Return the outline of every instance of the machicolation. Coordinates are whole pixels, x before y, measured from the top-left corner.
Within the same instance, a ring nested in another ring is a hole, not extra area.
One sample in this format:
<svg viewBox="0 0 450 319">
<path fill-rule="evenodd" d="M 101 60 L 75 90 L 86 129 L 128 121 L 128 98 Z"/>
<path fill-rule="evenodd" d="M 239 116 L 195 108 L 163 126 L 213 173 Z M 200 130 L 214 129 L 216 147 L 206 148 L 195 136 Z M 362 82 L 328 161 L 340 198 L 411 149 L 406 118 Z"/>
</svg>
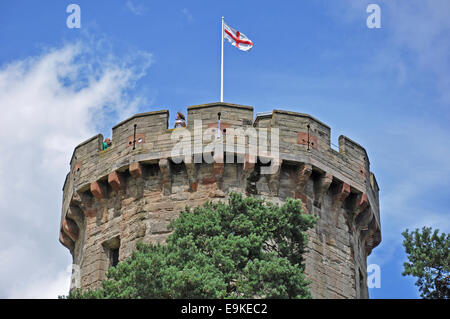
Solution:
<svg viewBox="0 0 450 319">
<path fill-rule="evenodd" d="M 254 121 L 252 107 L 225 103 L 213 103 L 188 107 L 186 128 L 168 129 L 169 114 L 167 110 L 137 114 L 113 127 L 111 146 L 103 150 L 103 135 L 97 135 L 77 146 L 74 151 L 64 185 L 60 233 L 60 242 L 69 249 L 73 257 L 72 288 L 97 288 L 104 278 L 108 267 L 130 256 L 137 242 L 163 242 L 169 233 L 167 226 L 186 205 L 193 207 L 210 200 L 224 200 L 230 192 L 234 191 L 280 203 L 289 197 L 302 199 L 306 212 L 320 216 L 318 223 L 309 233 L 309 250 L 306 256 L 306 274 L 311 281 L 311 291 L 314 298 L 368 298 L 366 258 L 381 241 L 378 186 L 365 149 L 345 136 L 339 136 L 339 151 L 332 149 L 330 142 L 330 128 L 310 115 L 278 110 L 258 115 Z M 268 152 L 259 152 L 255 155 L 248 151 L 255 144 L 249 135 L 241 139 L 232 134 L 233 129 L 258 132 L 258 145 L 267 145 Z M 191 151 L 182 161 L 172 153 L 177 144 Z M 223 148 L 213 151 L 207 146 L 213 142 Z M 271 169 L 269 175 L 261 172 L 267 167 Z M 205 138 L 205 132 L 212 132 L 211 139 Z M 277 145 L 278 155 L 270 152 Z"/>
</svg>

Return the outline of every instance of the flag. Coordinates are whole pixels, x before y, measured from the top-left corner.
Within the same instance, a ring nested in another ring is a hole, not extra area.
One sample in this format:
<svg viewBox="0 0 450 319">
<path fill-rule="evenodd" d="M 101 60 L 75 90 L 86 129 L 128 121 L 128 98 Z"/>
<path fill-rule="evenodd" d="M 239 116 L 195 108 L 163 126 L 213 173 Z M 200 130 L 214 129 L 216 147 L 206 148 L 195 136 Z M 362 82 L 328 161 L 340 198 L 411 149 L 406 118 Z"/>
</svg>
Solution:
<svg viewBox="0 0 450 319">
<path fill-rule="evenodd" d="M 225 23 L 224 24 L 224 38 L 228 40 L 232 45 L 243 51 L 249 51 L 253 46 L 253 42 L 242 33 L 239 32 L 241 31 L 237 31 Z"/>
</svg>

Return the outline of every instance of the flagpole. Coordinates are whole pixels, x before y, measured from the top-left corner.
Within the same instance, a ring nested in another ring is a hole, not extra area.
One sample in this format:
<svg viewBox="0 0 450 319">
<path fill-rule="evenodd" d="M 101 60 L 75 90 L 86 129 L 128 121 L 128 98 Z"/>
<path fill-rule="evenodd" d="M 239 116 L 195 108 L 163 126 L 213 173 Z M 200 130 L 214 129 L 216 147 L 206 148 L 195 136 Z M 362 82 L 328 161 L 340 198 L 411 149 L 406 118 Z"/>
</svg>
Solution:
<svg viewBox="0 0 450 319">
<path fill-rule="evenodd" d="M 224 18 L 222 15 L 222 29 L 221 34 L 222 38 L 221 49 L 221 91 L 220 102 L 223 102 L 223 77 L 224 53 Z"/>
</svg>

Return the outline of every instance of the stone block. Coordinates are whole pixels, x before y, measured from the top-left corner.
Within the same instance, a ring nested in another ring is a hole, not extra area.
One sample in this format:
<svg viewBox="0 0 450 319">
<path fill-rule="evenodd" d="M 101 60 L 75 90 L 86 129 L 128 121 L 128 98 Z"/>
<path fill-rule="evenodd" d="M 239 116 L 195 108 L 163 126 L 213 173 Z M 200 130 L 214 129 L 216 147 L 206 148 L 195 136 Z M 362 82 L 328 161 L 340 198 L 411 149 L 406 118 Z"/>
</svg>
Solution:
<svg viewBox="0 0 450 319">
<path fill-rule="evenodd" d="M 139 162 L 134 162 L 130 164 L 129 169 L 130 175 L 135 178 L 137 178 L 142 177 L 143 173 L 142 166 Z"/>
<path fill-rule="evenodd" d="M 125 179 L 122 174 L 116 171 L 112 172 L 108 175 L 108 182 L 112 189 L 117 192 L 121 190 L 125 189 Z"/>
</svg>

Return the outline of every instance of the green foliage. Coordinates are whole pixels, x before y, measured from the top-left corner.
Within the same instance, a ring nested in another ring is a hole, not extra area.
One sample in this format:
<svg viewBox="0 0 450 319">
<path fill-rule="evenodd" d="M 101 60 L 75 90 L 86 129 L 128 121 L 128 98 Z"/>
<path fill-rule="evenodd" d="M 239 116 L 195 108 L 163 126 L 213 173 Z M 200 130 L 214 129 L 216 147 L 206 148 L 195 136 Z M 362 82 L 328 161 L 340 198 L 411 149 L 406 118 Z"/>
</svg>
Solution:
<svg viewBox="0 0 450 319">
<path fill-rule="evenodd" d="M 417 277 L 416 285 L 418 286 L 422 298 L 431 299 L 448 299 L 450 296 L 450 271 L 449 246 L 450 240 L 449 236 L 444 233 L 439 235 L 439 230 L 432 231 L 432 229 L 424 226 L 421 231 L 418 229 L 409 233 L 408 229 L 401 234 L 404 236 L 403 244 L 407 253 L 409 262 L 404 262 L 404 270 L 402 276 L 411 275 Z"/>
<path fill-rule="evenodd" d="M 109 269 L 101 289 L 85 292 L 73 291 L 68 298 L 253 298 L 257 297 L 270 298 L 310 298 L 307 281 L 304 275 L 304 261 L 303 256 L 307 243 L 306 231 L 315 224 L 318 218 L 308 214 L 303 214 L 300 200 L 289 199 L 281 206 L 250 197 L 244 199 L 241 194 L 232 193 L 228 203 L 208 203 L 194 209 L 186 208 L 177 219 L 171 222 L 170 227 L 175 231 L 168 237 L 166 245 L 152 245 L 139 243 L 131 257 L 121 262 L 115 267 Z"/>
</svg>

